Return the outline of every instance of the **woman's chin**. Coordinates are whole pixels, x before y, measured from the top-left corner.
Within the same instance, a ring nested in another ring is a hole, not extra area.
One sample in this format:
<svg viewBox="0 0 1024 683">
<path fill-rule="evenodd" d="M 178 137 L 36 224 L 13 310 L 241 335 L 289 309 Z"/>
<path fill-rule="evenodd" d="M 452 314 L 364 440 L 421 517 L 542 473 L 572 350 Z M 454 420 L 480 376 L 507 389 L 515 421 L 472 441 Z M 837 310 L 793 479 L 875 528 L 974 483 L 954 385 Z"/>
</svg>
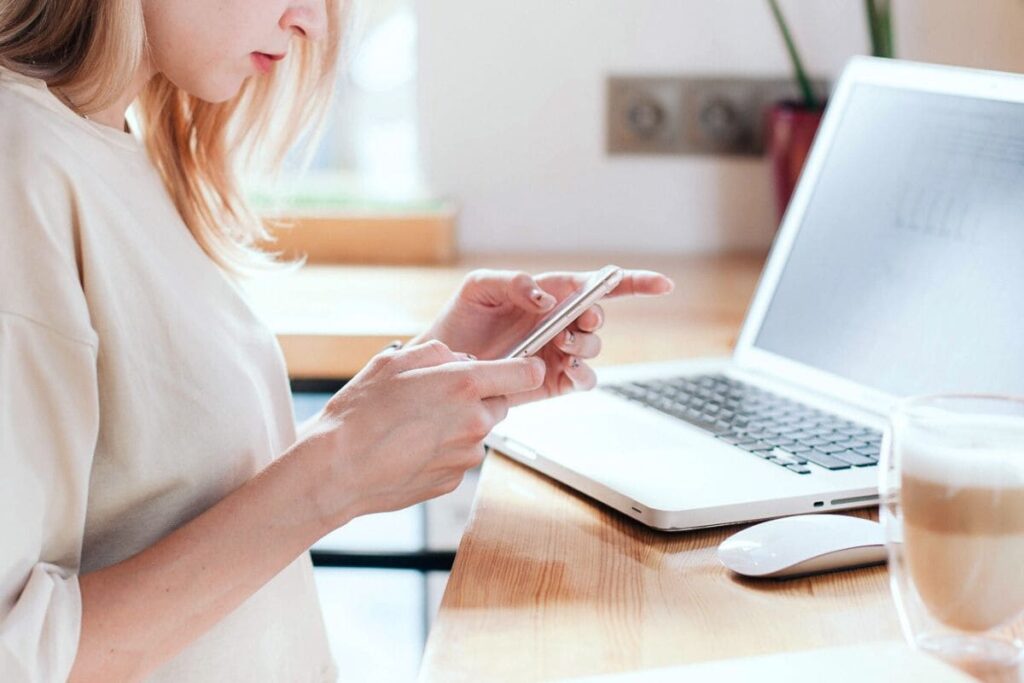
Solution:
<svg viewBox="0 0 1024 683">
<path fill-rule="evenodd" d="M 194 97 L 211 104 L 217 104 L 229 101 L 238 95 L 246 79 L 245 77 L 225 78 L 219 81 L 194 84 L 192 87 L 178 86 Z"/>
<path fill-rule="evenodd" d="M 230 87 L 212 89 L 208 94 L 202 95 L 196 95 L 201 99 L 212 104 L 217 104 L 229 101 L 238 95 L 245 80 L 244 80 Z"/>
</svg>

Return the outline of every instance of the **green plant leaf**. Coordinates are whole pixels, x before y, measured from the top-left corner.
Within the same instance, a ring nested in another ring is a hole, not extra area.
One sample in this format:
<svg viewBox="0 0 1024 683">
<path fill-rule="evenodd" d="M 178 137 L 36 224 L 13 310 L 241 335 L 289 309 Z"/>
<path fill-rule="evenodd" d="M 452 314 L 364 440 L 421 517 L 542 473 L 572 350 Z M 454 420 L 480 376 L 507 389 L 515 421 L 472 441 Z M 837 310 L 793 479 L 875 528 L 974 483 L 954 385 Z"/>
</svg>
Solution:
<svg viewBox="0 0 1024 683">
<path fill-rule="evenodd" d="M 818 102 L 789 29 L 786 21 L 776 0 L 767 0 L 771 10 L 786 46 L 794 72 L 794 76 L 801 93 L 805 107 L 818 108 Z"/>
<path fill-rule="evenodd" d="M 893 58 L 895 53 L 893 35 L 891 0 L 864 0 L 871 47 L 872 55 L 878 57 Z"/>
</svg>

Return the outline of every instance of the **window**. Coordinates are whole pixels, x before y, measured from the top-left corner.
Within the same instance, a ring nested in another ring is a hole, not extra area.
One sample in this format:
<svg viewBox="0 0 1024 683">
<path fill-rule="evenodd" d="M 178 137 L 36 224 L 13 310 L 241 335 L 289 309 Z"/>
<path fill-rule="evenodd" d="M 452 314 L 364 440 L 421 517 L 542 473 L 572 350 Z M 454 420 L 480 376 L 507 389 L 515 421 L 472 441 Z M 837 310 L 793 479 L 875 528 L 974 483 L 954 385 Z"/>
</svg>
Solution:
<svg viewBox="0 0 1024 683">
<path fill-rule="evenodd" d="M 417 106 L 417 24 L 413 0 L 352 0 L 348 28 L 342 49 L 342 62 L 334 95 L 322 137 L 308 169 L 298 182 L 279 181 L 272 186 L 258 185 L 253 194 L 258 204 L 271 204 L 276 207 L 306 209 L 310 208 L 372 210 L 429 208 L 432 204 L 423 189 L 418 156 Z"/>
</svg>

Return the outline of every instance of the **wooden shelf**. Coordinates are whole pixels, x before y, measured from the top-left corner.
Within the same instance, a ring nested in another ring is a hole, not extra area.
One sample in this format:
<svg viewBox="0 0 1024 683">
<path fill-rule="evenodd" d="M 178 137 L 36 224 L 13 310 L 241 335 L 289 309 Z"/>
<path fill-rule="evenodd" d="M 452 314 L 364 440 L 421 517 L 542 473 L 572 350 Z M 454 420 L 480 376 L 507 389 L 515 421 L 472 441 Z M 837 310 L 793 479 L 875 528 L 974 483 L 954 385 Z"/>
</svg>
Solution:
<svg viewBox="0 0 1024 683">
<path fill-rule="evenodd" d="M 281 225 L 271 228 L 277 241 L 265 246 L 272 251 L 280 251 L 288 259 L 305 256 L 309 264 L 366 264 L 411 265 L 451 264 L 455 261 L 457 212 L 452 206 L 428 212 L 352 213 L 306 212 L 273 218 Z"/>
</svg>

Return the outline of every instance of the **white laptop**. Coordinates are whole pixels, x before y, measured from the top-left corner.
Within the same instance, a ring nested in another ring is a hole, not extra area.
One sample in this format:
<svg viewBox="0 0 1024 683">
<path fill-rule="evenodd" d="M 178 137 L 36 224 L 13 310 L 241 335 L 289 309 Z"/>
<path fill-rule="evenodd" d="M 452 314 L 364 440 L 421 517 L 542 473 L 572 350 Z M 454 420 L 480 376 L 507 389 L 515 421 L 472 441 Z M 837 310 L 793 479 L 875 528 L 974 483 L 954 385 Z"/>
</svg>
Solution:
<svg viewBox="0 0 1024 683">
<path fill-rule="evenodd" d="M 487 440 L 489 446 L 651 527 L 680 530 L 876 504 L 879 446 L 887 410 L 896 398 L 913 394 L 960 391 L 1024 394 L 1024 76 L 856 57 L 839 80 L 802 177 L 776 239 L 732 357 L 599 369 L 599 388 L 513 409 Z"/>
</svg>

